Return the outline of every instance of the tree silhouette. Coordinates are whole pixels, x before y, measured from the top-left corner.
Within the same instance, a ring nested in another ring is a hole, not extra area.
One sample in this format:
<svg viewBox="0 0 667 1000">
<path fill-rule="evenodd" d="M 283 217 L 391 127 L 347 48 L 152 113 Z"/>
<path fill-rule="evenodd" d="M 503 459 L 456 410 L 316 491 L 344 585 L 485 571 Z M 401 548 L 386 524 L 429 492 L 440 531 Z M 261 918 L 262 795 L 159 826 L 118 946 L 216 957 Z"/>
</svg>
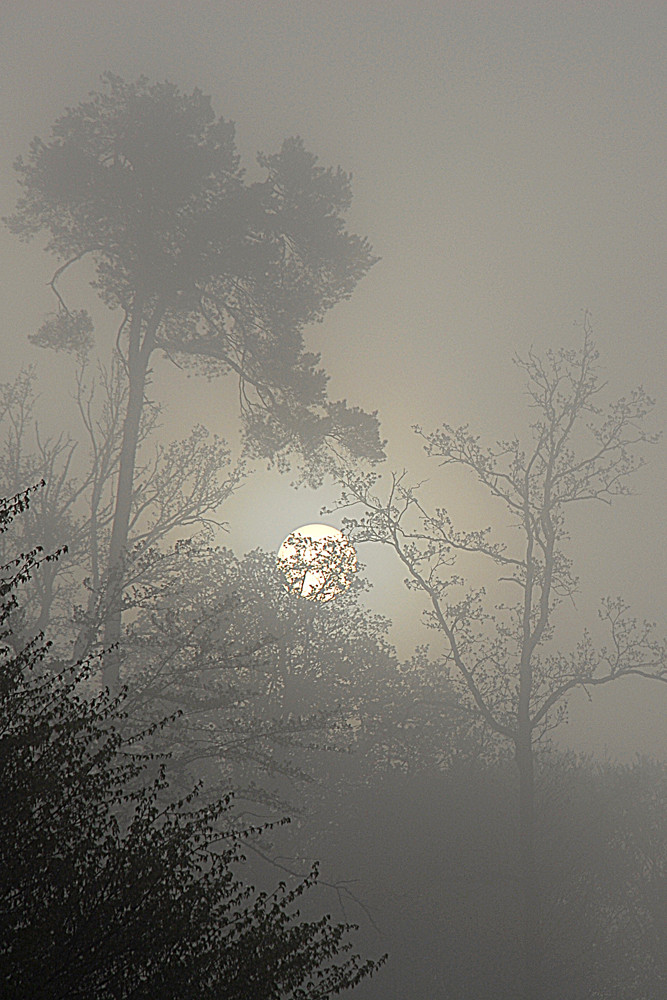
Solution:
<svg viewBox="0 0 667 1000">
<path fill-rule="evenodd" d="M 355 576 L 354 585 L 330 602 L 300 600 L 287 589 L 273 553 L 255 550 L 238 559 L 232 552 L 186 541 L 147 560 L 145 582 L 136 579 L 137 599 L 124 643 L 128 710 L 133 727 L 140 728 L 180 708 L 182 714 L 167 734 L 156 733 L 152 746 L 171 749 L 170 770 L 185 787 L 204 775 L 208 790 L 241 789 L 265 803 L 277 794 L 281 803 L 308 796 L 338 758 L 352 750 L 368 755 L 412 762 L 426 753 L 424 737 L 417 748 L 417 723 L 428 711 L 414 670 L 403 667 L 387 637 L 389 621 L 370 612 L 363 602 L 363 580 Z M 460 731 L 461 716 L 450 691 L 451 712 L 445 721 L 442 711 L 429 730 L 439 756 L 464 737 Z"/>
<path fill-rule="evenodd" d="M 4 806 L 0 818 L 0 981 L 7 1000 L 139 998 L 293 998 L 319 1000 L 357 984 L 376 967 L 354 955 L 347 958 L 349 925 L 332 925 L 327 917 L 309 922 L 300 921 L 294 904 L 314 884 L 315 874 L 290 889 L 282 883 L 273 893 L 258 893 L 238 876 L 239 841 L 225 821 L 228 799 L 197 808 L 196 790 L 178 802 L 169 802 L 164 770 L 136 746 L 144 734 L 128 739 L 121 736 L 123 695 L 113 700 L 107 691 L 92 699 L 84 693 L 95 662 L 53 671 L 47 645 L 37 640 L 17 654 L 6 644 L 0 652 L 0 789 Z M 0 633 L 6 632 L 16 605 L 16 590 L 42 557 L 32 552 L 3 567 Z M 27 494 L 0 504 L 0 531 L 30 502 Z"/>
<path fill-rule="evenodd" d="M 119 361 L 108 368 L 100 363 L 94 368 L 84 363 L 77 367 L 74 399 L 79 420 L 77 428 L 66 430 L 38 417 L 35 368 L 29 367 L 0 387 L 0 480 L 9 492 L 17 492 L 29 482 L 46 481 L 14 529 L 25 549 L 38 542 L 48 551 L 64 541 L 68 549 L 68 558 L 39 564 L 22 594 L 23 638 L 48 630 L 60 653 L 79 660 L 95 648 L 98 632 L 107 611 L 103 582 L 114 510 L 114 488 L 118 473 L 127 390 L 125 374 Z M 245 470 L 242 462 L 233 463 L 228 445 L 199 424 L 184 438 L 165 445 L 155 442 L 160 411 L 153 405 L 144 409 L 133 489 L 133 507 L 129 523 L 124 602 L 128 604 L 128 587 L 146 570 L 145 550 L 154 548 L 174 531 L 220 527 L 220 508 L 242 481 Z M 0 559 L 10 556 L 12 543 L 0 537 Z"/>
<path fill-rule="evenodd" d="M 133 499 L 137 445 L 153 355 L 156 350 L 212 374 L 235 374 L 246 443 L 251 454 L 285 464 L 291 451 L 303 455 L 305 478 L 320 482 L 332 450 L 376 461 L 383 457 L 376 416 L 327 398 L 325 373 L 319 366 L 319 356 L 304 350 L 303 328 L 347 296 L 375 261 L 367 240 L 346 232 L 343 219 L 351 198 L 350 177 L 341 170 L 323 169 L 299 138 L 286 139 L 278 153 L 258 156 L 265 180 L 246 185 L 235 145 L 233 124 L 215 117 L 209 99 L 198 90 L 187 96 L 170 83 L 152 84 L 143 76 L 133 84 L 106 73 L 101 90 L 57 119 L 49 142 L 34 139 L 27 157 L 15 161 L 23 194 L 7 226 L 24 240 L 47 232 L 47 249 L 61 261 L 51 282 L 59 308 L 36 335 L 37 342 L 80 354 L 91 340 L 91 324 L 85 312 L 69 310 L 58 288 L 58 278 L 86 256 L 95 262 L 95 287 L 106 305 L 123 313 L 115 342 L 126 366 L 128 385 L 105 585 L 108 597 L 104 642 L 114 648 L 121 635 L 121 594 Z M 119 654 L 109 653 L 105 680 L 115 689 L 119 681 Z"/>
<path fill-rule="evenodd" d="M 444 508 L 428 509 L 421 490 L 406 483 L 405 475 L 394 475 L 387 499 L 377 495 L 376 476 L 346 477 L 340 507 L 362 507 L 362 517 L 344 521 L 353 541 L 372 541 L 392 547 L 408 573 L 408 585 L 422 593 L 429 604 L 424 619 L 443 639 L 442 668 L 457 682 L 461 699 L 497 739 L 512 748 L 519 779 L 518 841 L 521 860 L 525 970 L 523 989 L 526 1000 L 542 994 L 540 877 L 535 864 L 535 744 L 564 719 L 567 695 L 579 687 L 588 690 L 627 677 L 638 676 L 667 682 L 667 647 L 651 623 L 636 620 L 622 598 L 605 598 L 599 615 L 609 640 L 597 646 L 587 630 L 570 653 L 557 646 L 557 610 L 577 592 L 577 582 L 568 553 L 566 517 L 573 504 L 609 502 L 629 492 L 628 478 L 644 463 L 637 448 L 654 440 L 644 428 L 652 403 L 641 387 L 602 410 L 598 399 L 605 385 L 600 381 L 598 359 L 587 316 L 581 350 L 550 352 L 542 359 L 532 352 L 519 364 L 526 374 L 532 417 L 529 439 L 525 444 L 517 437 L 485 449 L 467 427 L 446 426 L 427 434 L 418 429 L 427 453 L 443 466 L 458 466 L 471 472 L 484 491 L 504 504 L 514 545 L 491 541 L 489 530 L 457 532 Z M 486 597 L 486 588 L 461 592 L 465 581 L 451 569 L 460 557 L 482 559 L 494 569 L 500 590 L 496 605 Z"/>
</svg>

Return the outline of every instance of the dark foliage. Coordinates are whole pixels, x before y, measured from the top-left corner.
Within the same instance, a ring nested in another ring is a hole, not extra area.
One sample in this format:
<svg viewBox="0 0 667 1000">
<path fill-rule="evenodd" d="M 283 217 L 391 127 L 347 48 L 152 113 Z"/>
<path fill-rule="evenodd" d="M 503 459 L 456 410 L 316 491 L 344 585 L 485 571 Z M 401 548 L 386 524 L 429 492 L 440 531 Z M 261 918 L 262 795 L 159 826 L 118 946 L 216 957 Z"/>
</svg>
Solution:
<svg viewBox="0 0 667 1000">
<path fill-rule="evenodd" d="M 17 654 L 5 644 L 0 661 L 0 900 L 0 982 L 6 1000 L 140 998 L 211 998 L 320 1000 L 356 984 L 376 968 L 355 955 L 347 957 L 349 925 L 332 925 L 326 916 L 304 923 L 295 907 L 296 900 L 315 883 L 315 873 L 290 889 L 282 883 L 273 893 L 258 893 L 240 877 L 239 834 L 231 835 L 226 820 L 230 800 L 197 807 L 196 790 L 178 802 L 170 802 L 162 764 L 137 748 L 141 737 L 123 737 L 122 696 L 90 695 L 95 663 L 54 670 L 45 643 L 38 640 Z M 35 552 L 4 568 L 0 626 L 6 633 L 16 599 L 16 589 L 41 557 Z M 26 494 L 0 506 L 0 530 L 30 501 Z"/>
</svg>

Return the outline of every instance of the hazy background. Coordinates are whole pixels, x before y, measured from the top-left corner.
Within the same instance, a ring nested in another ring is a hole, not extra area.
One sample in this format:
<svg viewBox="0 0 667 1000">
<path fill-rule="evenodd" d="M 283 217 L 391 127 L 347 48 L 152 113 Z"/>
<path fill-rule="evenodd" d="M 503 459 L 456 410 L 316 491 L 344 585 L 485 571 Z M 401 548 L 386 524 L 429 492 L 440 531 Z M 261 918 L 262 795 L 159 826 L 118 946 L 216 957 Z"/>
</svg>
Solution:
<svg viewBox="0 0 667 1000">
<path fill-rule="evenodd" d="M 97 86 L 106 69 L 131 80 L 141 75 L 212 94 L 215 112 L 236 121 L 238 145 L 251 174 L 256 151 L 274 152 L 285 136 L 299 134 L 324 163 L 354 172 L 350 229 L 368 236 L 381 259 L 353 295 L 308 336 L 331 376 L 330 395 L 380 412 L 391 467 L 425 472 L 410 425 L 468 422 L 491 441 L 525 427 L 520 373 L 510 364 L 514 351 L 578 344 L 584 309 L 589 311 L 612 389 L 620 393 L 641 382 L 657 400 L 656 426 L 665 426 L 667 203 L 664 173 L 667 159 L 667 5 L 661 3 L 497 3 L 346 0 L 219 2 L 156 0 L 4 0 L 0 10 L 1 107 L 0 212 L 11 212 L 18 192 L 11 163 L 36 134 L 46 137 L 55 118 Z M 589 614 L 601 593 L 624 593 L 640 615 L 660 619 L 665 605 L 665 442 L 653 449 L 650 466 L 636 479 L 640 496 L 582 514 L 574 526 L 583 594 L 577 615 Z M 38 362 L 46 398 L 69 385 L 69 366 L 26 343 L 54 302 L 46 285 L 53 263 L 3 230 L 0 235 L 2 313 L 0 380 L 8 380 L 25 362 Z M 591 706 L 577 699 L 564 739 L 572 745 L 631 757 L 637 751 L 665 753 L 667 697 L 663 684 L 601 692 Z M 232 531 L 222 541 L 242 551 L 258 546 L 273 550 L 293 527 L 317 519 L 332 490 L 291 492 L 288 478 L 262 472 L 224 510 Z M 222 387 L 164 369 L 157 389 L 166 402 L 165 435 L 184 435 L 197 420 L 234 441 L 237 426 Z M 361 551 L 375 588 L 369 600 L 396 620 L 393 638 L 405 654 L 423 637 L 416 622 L 417 599 L 405 594 L 395 562 L 379 553 Z M 486 521 L 487 512 L 466 482 L 442 479 L 433 467 L 433 491 L 469 529 Z M 87 305 L 103 327 L 104 311 L 79 283 L 74 302 Z"/>
</svg>

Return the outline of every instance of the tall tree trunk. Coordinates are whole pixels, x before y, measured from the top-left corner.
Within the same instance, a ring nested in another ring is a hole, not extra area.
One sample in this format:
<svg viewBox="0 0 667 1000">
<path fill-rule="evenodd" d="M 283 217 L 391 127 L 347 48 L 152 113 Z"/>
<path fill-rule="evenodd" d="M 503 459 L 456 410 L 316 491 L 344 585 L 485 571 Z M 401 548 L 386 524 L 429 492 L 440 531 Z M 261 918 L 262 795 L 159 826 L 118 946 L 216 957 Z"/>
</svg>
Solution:
<svg viewBox="0 0 667 1000">
<path fill-rule="evenodd" d="M 118 479 L 105 585 L 105 597 L 104 646 L 106 650 L 103 682 L 113 694 L 118 690 L 120 683 L 120 651 L 118 647 L 121 636 L 123 587 L 133 493 L 135 467 L 148 365 L 154 344 L 156 331 L 164 311 L 164 306 L 158 302 L 149 318 L 145 318 L 145 297 L 137 296 L 134 303 L 129 335 L 128 360 L 129 387 L 120 458 Z"/>
<path fill-rule="evenodd" d="M 541 909 L 535 857 L 535 804 L 534 759 L 530 729 L 522 727 L 515 745 L 515 756 L 519 777 L 519 858 L 522 901 L 522 927 L 524 970 L 524 1000 L 541 1000 L 542 965 Z"/>
</svg>

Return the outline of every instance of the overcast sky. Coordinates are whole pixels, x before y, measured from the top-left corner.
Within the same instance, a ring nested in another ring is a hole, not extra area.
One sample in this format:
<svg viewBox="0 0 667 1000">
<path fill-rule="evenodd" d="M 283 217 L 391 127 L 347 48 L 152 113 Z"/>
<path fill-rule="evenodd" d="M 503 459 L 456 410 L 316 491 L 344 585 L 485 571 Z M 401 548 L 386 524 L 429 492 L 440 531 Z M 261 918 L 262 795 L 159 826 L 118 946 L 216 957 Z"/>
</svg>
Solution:
<svg viewBox="0 0 667 1000">
<path fill-rule="evenodd" d="M 236 122 L 239 147 L 250 169 L 257 150 L 273 152 L 285 136 L 299 134 L 324 163 L 354 172 L 351 229 L 368 236 L 381 259 L 349 301 L 337 307 L 309 338 L 331 375 L 330 394 L 380 412 L 392 467 L 423 469 L 409 426 L 468 422 L 492 441 L 524 426 L 521 380 L 510 359 L 532 346 L 577 346 L 584 309 L 589 310 L 612 389 L 621 392 L 641 382 L 657 400 L 656 426 L 666 425 L 667 213 L 665 166 L 667 159 L 667 5 L 663 2 L 431 2 L 384 0 L 216 0 L 5 0 L 0 7 L 1 122 L 0 214 L 11 212 L 17 191 L 11 164 L 35 134 L 46 137 L 54 118 L 96 88 L 105 69 L 132 80 L 140 74 L 211 94 L 216 112 Z M 665 616 L 666 451 L 664 442 L 653 450 L 650 468 L 638 478 L 639 496 L 576 523 L 582 533 L 579 570 L 585 590 L 628 594 L 641 615 Z M 28 359 L 56 372 L 25 339 L 52 306 L 48 293 L 49 263 L 35 246 L 22 247 L 4 230 L 0 235 L 2 313 L 2 381 Z M 583 705 L 574 712 L 581 745 L 619 750 L 662 749 L 667 698 L 652 689 L 651 694 L 606 695 L 597 714 Z M 229 511 L 234 546 L 275 548 L 296 524 L 315 520 L 327 493 L 291 495 L 285 480 L 265 475 Z M 196 419 L 229 437 L 228 410 L 175 371 L 165 378 L 171 418 L 185 432 Z M 361 552 L 377 582 L 375 605 L 410 619 L 398 573 L 379 557 Z M 459 483 L 443 501 L 474 528 L 475 498 Z M 633 729 L 624 724 L 625 706 L 632 702 Z M 413 641 L 406 625 L 400 639 Z"/>
</svg>

